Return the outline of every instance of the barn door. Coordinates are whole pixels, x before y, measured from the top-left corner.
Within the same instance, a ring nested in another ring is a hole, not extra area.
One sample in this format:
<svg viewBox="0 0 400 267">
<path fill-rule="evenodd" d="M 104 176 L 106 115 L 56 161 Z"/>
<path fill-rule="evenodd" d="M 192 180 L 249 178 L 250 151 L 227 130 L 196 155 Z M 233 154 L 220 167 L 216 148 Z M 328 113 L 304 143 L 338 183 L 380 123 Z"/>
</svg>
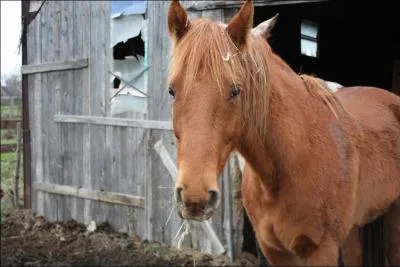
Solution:
<svg viewBox="0 0 400 267">
<path fill-rule="evenodd" d="M 39 185 L 48 184 L 56 184 L 88 189 L 99 187 L 104 180 L 107 173 L 105 169 L 107 159 L 105 151 L 106 137 L 106 128 L 65 124 L 55 121 L 56 114 L 104 116 L 108 113 L 108 98 L 109 90 L 106 90 L 108 75 L 110 53 L 109 48 L 110 20 L 109 1 L 30 1 L 28 11 L 31 11 L 31 21 L 25 24 L 24 63 L 22 70 L 26 105 L 24 106 L 29 122 L 27 126 L 30 131 L 30 160 L 25 161 L 25 168 L 31 169 L 32 207 L 51 220 L 64 220 L 72 218 L 85 222 L 94 217 L 93 201 L 80 199 L 46 192 Z M 105 212 L 97 210 L 97 214 L 107 214 Z M 96 154 L 96 158 L 90 156 Z"/>
</svg>

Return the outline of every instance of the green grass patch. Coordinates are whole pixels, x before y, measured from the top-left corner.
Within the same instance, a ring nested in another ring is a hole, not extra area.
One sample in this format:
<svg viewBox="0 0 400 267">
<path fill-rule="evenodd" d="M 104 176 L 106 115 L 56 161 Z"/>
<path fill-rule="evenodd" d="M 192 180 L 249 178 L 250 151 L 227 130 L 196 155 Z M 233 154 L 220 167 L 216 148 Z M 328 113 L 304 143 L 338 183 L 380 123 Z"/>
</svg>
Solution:
<svg viewBox="0 0 400 267">
<path fill-rule="evenodd" d="M 1 145 L 3 145 L 16 144 L 16 139 L 2 139 L 0 142 Z"/>
<path fill-rule="evenodd" d="M 1 104 L 0 109 L 1 118 L 13 118 L 22 117 L 22 107 L 19 105 L 2 105 Z"/>
<path fill-rule="evenodd" d="M 2 222 L 5 214 L 9 212 L 13 207 L 13 195 L 12 193 L 14 189 L 14 182 L 16 163 L 16 152 L 10 152 L 8 153 L 0 153 L 0 161 L 1 187 L 4 191 L 4 195 L 1 201 L 1 206 L 0 221 Z M 20 168 L 19 179 L 19 200 L 20 198 L 19 204 L 22 205 L 23 195 L 23 165 L 22 154 L 21 156 Z"/>
<path fill-rule="evenodd" d="M 8 152 L 10 153 L 1 153 L 0 155 L 0 159 L 2 166 L 3 167 L 11 167 L 11 164 L 9 163 L 13 163 L 16 159 L 16 153 L 12 152 Z M 3 178 L 3 174 L 9 174 L 9 171 L 5 171 L 5 169 L 3 173 L 3 169 L 2 167 L 1 173 Z"/>
<path fill-rule="evenodd" d="M 16 163 L 16 152 L 11 152 L 9 153 L 0 153 L 0 164 L 1 186 L 4 192 L 4 196 L 1 200 L 1 204 L 0 221 L 2 222 L 4 215 L 10 211 L 13 207 L 13 200 L 14 182 Z M 22 117 L 22 105 L 0 105 L 0 111 L 1 119 L 16 119 Z M 16 130 L 12 129 L 0 129 L 0 143 L 3 145 L 16 143 Z M 23 166 L 22 153 L 21 155 L 20 167 L 19 180 L 19 204 L 22 204 L 23 196 Z"/>
<path fill-rule="evenodd" d="M 6 129 L 0 129 L 0 134 L 1 142 L 3 142 L 3 140 L 8 140 L 12 139 L 16 140 L 16 130 Z"/>
</svg>

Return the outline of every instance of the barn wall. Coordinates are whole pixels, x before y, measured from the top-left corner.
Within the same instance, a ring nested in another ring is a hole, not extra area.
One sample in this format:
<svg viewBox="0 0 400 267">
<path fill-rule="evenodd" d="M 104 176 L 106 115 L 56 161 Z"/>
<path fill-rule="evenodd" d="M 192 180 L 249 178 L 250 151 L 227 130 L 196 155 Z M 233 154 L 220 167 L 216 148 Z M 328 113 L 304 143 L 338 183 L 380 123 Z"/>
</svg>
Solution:
<svg viewBox="0 0 400 267">
<path fill-rule="evenodd" d="M 47 183 L 61 185 L 67 185 L 90 190 L 98 190 L 142 196 L 146 166 L 147 152 L 146 131 L 142 129 L 98 125 L 58 123 L 54 121 L 54 115 L 85 115 L 105 117 L 109 115 L 109 93 L 110 31 L 110 7 L 108 1 L 47 1 L 35 19 L 29 26 L 27 43 L 28 51 L 28 65 L 50 63 L 84 59 L 88 59 L 88 67 L 79 69 L 44 72 L 28 74 L 29 110 L 32 145 L 32 181 L 34 189 L 36 183 Z M 33 208 L 51 220 L 64 220 L 73 219 L 87 223 L 91 220 L 98 222 L 107 221 L 120 231 L 144 233 L 143 209 L 113 204 L 109 204 L 67 196 L 51 194 L 35 190 L 33 194 Z M 129 114 L 124 117 L 134 117 L 138 115 Z"/>
</svg>

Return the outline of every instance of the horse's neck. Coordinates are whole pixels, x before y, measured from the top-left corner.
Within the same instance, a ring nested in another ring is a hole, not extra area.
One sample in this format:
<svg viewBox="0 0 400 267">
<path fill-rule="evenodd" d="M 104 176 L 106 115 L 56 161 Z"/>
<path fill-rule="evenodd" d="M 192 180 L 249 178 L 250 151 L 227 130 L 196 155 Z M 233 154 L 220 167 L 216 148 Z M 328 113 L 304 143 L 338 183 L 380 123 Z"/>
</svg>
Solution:
<svg viewBox="0 0 400 267">
<path fill-rule="evenodd" d="M 280 177 L 275 177 L 286 173 L 282 168 L 290 168 L 289 162 L 295 162 L 298 158 L 307 153 L 309 139 L 308 139 L 305 125 L 308 119 L 303 109 L 305 105 L 310 104 L 310 97 L 301 78 L 282 61 L 276 56 L 272 56 L 270 61 L 269 72 L 271 91 L 269 101 L 269 110 L 264 117 L 267 122 L 267 130 L 263 137 L 256 134 L 256 130 L 249 127 L 243 139 L 239 150 L 253 169 L 260 175 L 267 186 L 272 190 L 279 188 Z M 301 148 L 295 145 L 296 141 L 302 144 Z"/>
</svg>

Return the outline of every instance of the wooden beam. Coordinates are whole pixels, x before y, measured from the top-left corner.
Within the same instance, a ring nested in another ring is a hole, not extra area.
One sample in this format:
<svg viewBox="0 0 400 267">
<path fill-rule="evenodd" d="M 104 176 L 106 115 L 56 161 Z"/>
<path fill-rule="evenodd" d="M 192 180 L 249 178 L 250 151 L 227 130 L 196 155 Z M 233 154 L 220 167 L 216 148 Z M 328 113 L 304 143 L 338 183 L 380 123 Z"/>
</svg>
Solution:
<svg viewBox="0 0 400 267">
<path fill-rule="evenodd" d="M 104 117 L 86 116 L 64 115 L 54 115 L 54 121 L 60 123 L 70 123 L 91 124 L 95 125 L 116 126 L 126 127 L 141 128 L 149 129 L 166 130 L 172 130 L 172 122 L 168 121 L 154 121 L 150 120 L 128 119 L 112 117 Z"/>
<path fill-rule="evenodd" d="M 163 145 L 161 140 L 154 145 L 154 148 L 157 153 L 160 157 L 162 162 L 167 169 L 171 176 L 173 180 L 174 181 L 178 174 L 178 170 L 168 152 L 165 146 Z"/>
<path fill-rule="evenodd" d="M 186 8 L 190 11 L 200 11 L 216 9 L 239 8 L 240 8 L 245 1 L 229 0 L 216 0 L 212 1 L 192 1 Z M 331 0 L 253 0 L 254 7 L 263 6 L 289 5 L 298 4 L 311 3 L 326 2 Z"/>
<path fill-rule="evenodd" d="M 64 61 L 49 63 L 38 64 L 26 65 L 22 65 L 21 68 L 21 73 L 24 74 L 31 74 L 48 72 L 69 70 L 80 69 L 88 67 L 88 59 L 77 59 L 79 60 Z"/>
<path fill-rule="evenodd" d="M 106 192 L 95 190 L 93 191 L 82 188 L 78 188 L 70 186 L 64 185 L 53 184 L 45 183 L 34 183 L 34 190 L 55 194 L 71 196 L 80 198 L 93 200 L 116 204 L 131 206 L 140 208 L 144 208 L 144 198 L 127 194 L 118 193 L 112 192 Z"/>
<path fill-rule="evenodd" d="M 169 172 L 174 182 L 176 175 L 177 177 L 178 170 L 169 154 L 165 146 L 163 145 L 161 140 L 159 140 L 154 146 L 155 151 L 157 152 L 161 159 L 163 163 Z M 223 254 L 227 251 L 226 250 L 219 239 L 212 227 L 209 221 L 205 221 L 201 222 L 190 222 L 194 224 L 199 224 L 210 240 L 215 248 L 217 254 Z"/>
</svg>

